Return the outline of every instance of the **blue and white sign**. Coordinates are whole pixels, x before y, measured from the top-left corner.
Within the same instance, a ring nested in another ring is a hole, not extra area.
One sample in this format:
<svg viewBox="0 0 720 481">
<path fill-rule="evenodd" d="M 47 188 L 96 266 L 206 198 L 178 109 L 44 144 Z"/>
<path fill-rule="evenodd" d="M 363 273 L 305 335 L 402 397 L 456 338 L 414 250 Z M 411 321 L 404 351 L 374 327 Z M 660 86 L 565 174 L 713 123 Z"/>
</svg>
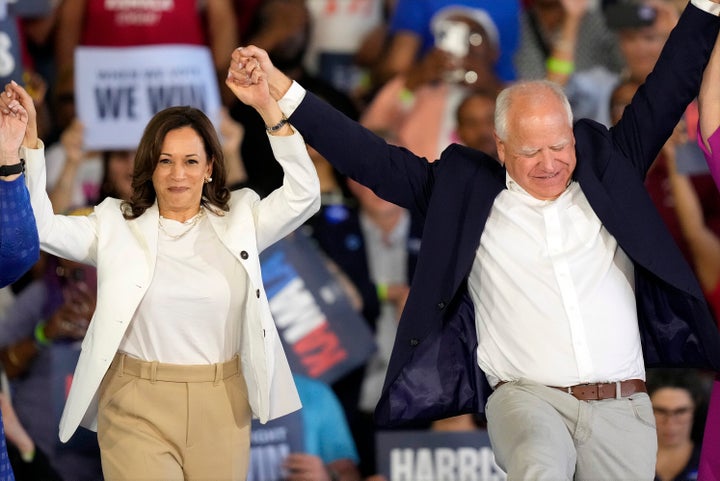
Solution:
<svg viewBox="0 0 720 481">
<path fill-rule="evenodd" d="M 146 124 L 155 113 L 172 106 L 193 106 L 203 111 L 215 124 L 219 125 L 220 100 L 217 78 L 209 49 L 205 46 L 183 45 L 160 45 L 133 47 L 78 47 L 75 52 L 75 82 L 76 104 L 78 115 L 85 128 L 85 149 L 91 150 L 132 149 L 136 148 Z"/>
<path fill-rule="evenodd" d="M 386 477 L 388 481 L 506 481 L 506 474 L 496 465 L 487 432 L 479 429 L 475 431 L 447 432 L 424 430 L 392 431 L 382 431 L 377 434 L 377 464 L 378 472 Z"/>
<path fill-rule="evenodd" d="M 287 478 L 283 468 L 283 464 L 289 453 L 300 453 L 305 452 L 303 433 L 303 420 L 300 410 L 262 424 L 257 420 L 252 420 L 249 471 L 247 481 L 282 481 Z"/>
<path fill-rule="evenodd" d="M 354 368 L 364 363 L 376 348 L 372 333 L 360 314 L 351 304 L 340 281 L 331 273 L 319 251 L 306 234 L 298 231 L 268 248 L 261 255 L 262 276 L 271 309 L 292 370 L 323 381 L 330 384 Z"/>
</svg>

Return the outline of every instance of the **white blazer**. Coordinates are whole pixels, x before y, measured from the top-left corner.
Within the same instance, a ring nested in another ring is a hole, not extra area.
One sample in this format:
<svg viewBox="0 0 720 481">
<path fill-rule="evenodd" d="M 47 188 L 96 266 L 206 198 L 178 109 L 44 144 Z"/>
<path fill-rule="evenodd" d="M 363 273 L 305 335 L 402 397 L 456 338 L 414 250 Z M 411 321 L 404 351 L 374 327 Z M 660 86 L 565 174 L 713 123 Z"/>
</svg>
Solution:
<svg viewBox="0 0 720 481">
<path fill-rule="evenodd" d="M 42 249 L 57 256 L 97 267 L 98 285 L 96 310 L 82 344 L 82 349 L 60 423 L 59 437 L 65 443 L 80 425 L 92 430 L 97 430 L 98 393 L 100 384 L 116 352 L 126 330 L 153 277 L 157 254 L 159 210 L 156 203 L 137 219 L 125 220 L 121 213 L 119 199 L 106 199 L 88 216 L 72 216 L 54 215 L 46 190 L 44 147 L 41 143 L 38 149 L 21 149 L 21 155 L 26 161 L 26 178 L 37 223 Z M 242 323 L 241 361 L 252 412 L 262 423 L 299 409 L 301 405 L 269 306 L 262 282 L 259 257 L 261 251 L 293 231 L 320 208 L 319 180 L 301 135 L 297 132 L 290 136 L 269 136 L 273 151 L 285 174 L 282 186 L 262 200 L 250 188 L 232 192 L 229 212 L 217 216 L 208 210 L 208 217 L 217 236 L 247 272 L 247 300 L 245 312 L 238 312 L 238 321 Z"/>
</svg>

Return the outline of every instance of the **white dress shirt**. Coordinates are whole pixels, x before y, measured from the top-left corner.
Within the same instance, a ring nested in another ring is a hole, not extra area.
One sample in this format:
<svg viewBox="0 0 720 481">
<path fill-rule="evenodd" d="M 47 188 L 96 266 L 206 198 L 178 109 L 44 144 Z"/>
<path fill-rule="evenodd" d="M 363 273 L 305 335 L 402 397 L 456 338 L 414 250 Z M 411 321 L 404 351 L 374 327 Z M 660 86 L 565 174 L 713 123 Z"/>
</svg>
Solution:
<svg viewBox="0 0 720 481">
<path fill-rule="evenodd" d="M 533 198 L 507 175 L 507 188 L 495 200 L 480 242 L 469 278 L 469 289 L 475 308 L 478 341 L 478 362 L 493 387 L 497 382 L 523 379 L 554 386 L 566 386 L 590 382 L 606 382 L 645 377 L 634 294 L 633 264 L 598 219 L 578 184 L 573 181 L 560 197 L 549 202 Z"/>
</svg>

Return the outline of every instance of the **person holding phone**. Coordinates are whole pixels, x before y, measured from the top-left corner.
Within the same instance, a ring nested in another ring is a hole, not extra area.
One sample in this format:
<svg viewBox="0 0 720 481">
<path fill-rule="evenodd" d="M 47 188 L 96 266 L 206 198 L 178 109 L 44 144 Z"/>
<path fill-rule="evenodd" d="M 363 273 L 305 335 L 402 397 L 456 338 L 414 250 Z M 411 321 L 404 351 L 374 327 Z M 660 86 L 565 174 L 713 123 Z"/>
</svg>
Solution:
<svg viewBox="0 0 720 481">
<path fill-rule="evenodd" d="M 407 148 L 419 155 L 432 159 L 437 158 L 442 150 L 457 139 L 455 112 L 461 101 L 472 93 L 482 92 L 494 97 L 505 84 L 495 71 L 500 45 L 499 28 L 486 10 L 477 7 L 451 5 L 439 10 L 432 18 L 432 27 L 435 37 L 435 44 L 421 59 L 404 73 L 396 76 L 383 86 L 363 113 L 360 121 L 366 128 L 378 132 L 383 132 L 397 144 Z"/>
</svg>

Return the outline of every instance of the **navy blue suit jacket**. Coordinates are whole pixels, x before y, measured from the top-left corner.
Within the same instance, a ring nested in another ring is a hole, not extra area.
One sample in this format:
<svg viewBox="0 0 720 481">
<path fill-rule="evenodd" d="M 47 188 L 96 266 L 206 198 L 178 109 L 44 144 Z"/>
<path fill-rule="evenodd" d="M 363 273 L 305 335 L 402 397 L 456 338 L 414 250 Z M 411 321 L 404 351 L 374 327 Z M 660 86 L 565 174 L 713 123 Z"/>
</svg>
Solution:
<svg viewBox="0 0 720 481">
<path fill-rule="evenodd" d="M 381 197 L 415 211 L 426 219 L 415 275 L 398 330 L 382 396 L 375 413 L 379 425 L 393 425 L 444 417 L 466 412 L 482 412 L 489 389 L 476 361 L 476 338 L 473 307 L 467 292 L 467 279 L 488 216 L 496 196 L 505 188 L 505 169 L 486 154 L 456 144 L 447 148 L 437 162 L 429 162 L 404 149 L 391 145 L 349 120 L 309 93 L 289 119 L 308 141 L 342 173 L 373 189 Z M 652 203 L 642 182 L 646 173 L 688 105 L 697 94 L 704 69 L 720 27 L 719 19 L 689 4 L 669 39 L 652 74 L 638 91 L 619 123 L 610 130 L 595 122 L 583 119 L 574 124 L 577 164 L 573 177 L 579 184 L 598 217 L 634 263 L 637 310 L 645 363 L 649 366 L 681 366 L 720 369 L 720 337 L 700 287 Z"/>
</svg>

